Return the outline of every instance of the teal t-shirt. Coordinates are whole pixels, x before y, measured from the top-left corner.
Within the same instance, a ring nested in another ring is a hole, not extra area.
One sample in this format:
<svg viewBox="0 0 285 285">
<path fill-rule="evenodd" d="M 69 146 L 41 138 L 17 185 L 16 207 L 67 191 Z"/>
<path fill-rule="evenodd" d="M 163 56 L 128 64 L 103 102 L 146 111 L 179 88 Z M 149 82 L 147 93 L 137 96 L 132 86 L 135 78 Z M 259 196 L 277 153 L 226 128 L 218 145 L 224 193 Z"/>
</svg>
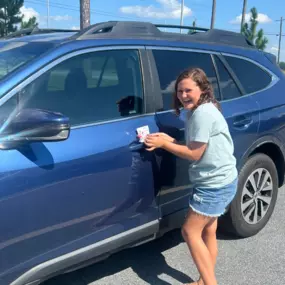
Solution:
<svg viewBox="0 0 285 285">
<path fill-rule="evenodd" d="M 190 183 L 192 187 L 217 188 L 225 186 L 234 181 L 237 176 L 236 160 L 233 154 L 234 152 L 234 147 L 227 123 L 221 112 L 211 103 L 207 103 L 200 105 L 194 112 L 190 111 L 186 119 L 185 132 L 187 146 L 192 141 L 207 143 L 207 148 L 199 161 L 190 161 L 189 174 Z"/>
</svg>

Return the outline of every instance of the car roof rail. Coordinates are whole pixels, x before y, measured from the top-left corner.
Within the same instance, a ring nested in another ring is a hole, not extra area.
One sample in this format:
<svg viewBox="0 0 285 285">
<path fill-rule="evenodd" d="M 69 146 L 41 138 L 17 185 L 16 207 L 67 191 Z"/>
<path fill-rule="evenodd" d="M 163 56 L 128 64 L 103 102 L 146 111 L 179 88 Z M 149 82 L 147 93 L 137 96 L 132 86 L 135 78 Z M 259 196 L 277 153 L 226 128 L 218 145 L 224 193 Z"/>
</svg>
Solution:
<svg viewBox="0 0 285 285">
<path fill-rule="evenodd" d="M 143 36 L 150 35 L 148 36 L 160 35 L 160 31 L 156 28 L 154 24 L 146 22 L 121 21 L 109 21 L 95 24 L 88 27 L 82 30 L 77 34 L 71 37 L 79 39 L 86 38 L 99 35 L 100 34 L 118 35 L 123 36 L 129 35 L 138 36 Z"/>
<path fill-rule="evenodd" d="M 105 22 L 95 24 L 88 27 L 82 30 L 76 35 L 74 36 L 78 39 L 87 37 L 91 35 L 105 34 L 108 33 L 115 35 L 115 34 L 126 35 L 148 35 L 150 36 L 161 35 L 162 31 L 157 28 L 171 28 L 190 29 L 198 31 L 207 31 L 210 29 L 205 28 L 189 26 L 172 25 L 160 24 L 155 24 L 148 22 L 124 21 L 111 21 Z"/>
<path fill-rule="evenodd" d="M 171 40 L 184 41 L 188 42 L 195 41 L 219 44 L 224 44 L 243 47 L 248 47 L 255 48 L 254 44 L 247 39 L 243 34 L 225 30 L 201 28 L 202 27 L 172 25 L 156 24 L 148 22 L 128 21 L 111 21 L 107 22 L 103 22 L 92 25 L 82 30 L 69 38 L 74 39 L 85 39 L 108 38 L 135 38 Z M 190 34 L 183 33 L 165 32 L 160 30 L 159 28 L 172 28 L 193 30 Z"/>
<path fill-rule="evenodd" d="M 156 27 L 167 28 L 187 29 L 192 31 L 187 35 L 192 35 L 197 33 L 197 31 L 202 31 L 207 32 L 206 34 L 202 35 L 198 35 L 198 37 L 204 38 L 209 41 L 213 41 L 215 42 L 220 40 L 221 42 L 235 45 L 248 46 L 255 46 L 246 36 L 240 33 L 225 30 L 204 28 L 193 26 L 168 25 L 162 24 L 156 24 Z"/>
<path fill-rule="evenodd" d="M 195 31 L 205 31 L 205 32 L 209 30 L 208 28 L 205 28 L 193 26 L 186 26 L 176 25 L 160 24 L 153 24 L 158 28 L 168 28 L 185 29 Z"/>
<path fill-rule="evenodd" d="M 54 33 L 61 32 L 77 32 L 80 30 L 66 29 L 51 29 L 53 28 L 46 29 L 38 28 L 38 26 L 34 26 L 34 27 L 22 29 L 15 32 L 9 34 L 2 39 L 9 39 L 14 38 L 31 35 L 38 34 Z"/>
</svg>

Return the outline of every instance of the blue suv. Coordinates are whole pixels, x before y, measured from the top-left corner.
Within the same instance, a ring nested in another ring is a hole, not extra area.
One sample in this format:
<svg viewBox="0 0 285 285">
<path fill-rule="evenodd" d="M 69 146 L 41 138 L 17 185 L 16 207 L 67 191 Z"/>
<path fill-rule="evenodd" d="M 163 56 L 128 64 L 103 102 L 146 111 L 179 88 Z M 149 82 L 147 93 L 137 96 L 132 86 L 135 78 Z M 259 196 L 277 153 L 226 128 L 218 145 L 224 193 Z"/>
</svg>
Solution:
<svg viewBox="0 0 285 285">
<path fill-rule="evenodd" d="M 135 246 L 154 239 L 175 228 L 180 228 L 188 208 L 189 187 L 188 178 L 188 162 L 162 150 L 149 153 L 137 138 L 137 129 L 148 125 L 150 132 L 165 132 L 184 144 L 184 111 L 177 117 L 172 107 L 172 96 L 175 79 L 181 71 L 191 66 L 201 67 L 212 82 L 216 98 L 221 102 L 222 111 L 228 123 L 235 145 L 235 155 L 239 172 L 238 193 L 220 222 L 229 231 L 241 237 L 248 237 L 256 234 L 266 225 L 274 209 L 279 188 L 284 184 L 285 130 L 285 79 L 273 56 L 257 49 L 240 34 L 226 31 L 197 29 L 191 34 L 170 33 L 161 30 L 162 26 L 141 22 L 106 22 L 91 26 L 79 32 L 43 30 L 35 29 L 14 34 L 0 42 L 0 263 L 0 285 L 36 285 L 54 276 L 102 259 L 123 248 Z"/>
</svg>

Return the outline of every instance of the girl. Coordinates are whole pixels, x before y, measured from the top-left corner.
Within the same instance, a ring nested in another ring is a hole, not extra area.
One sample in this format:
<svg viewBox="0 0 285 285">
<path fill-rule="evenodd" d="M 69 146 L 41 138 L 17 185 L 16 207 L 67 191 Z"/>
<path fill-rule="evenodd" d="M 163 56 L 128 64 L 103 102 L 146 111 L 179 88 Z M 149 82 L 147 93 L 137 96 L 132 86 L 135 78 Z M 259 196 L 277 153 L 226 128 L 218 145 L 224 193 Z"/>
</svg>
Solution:
<svg viewBox="0 0 285 285">
<path fill-rule="evenodd" d="M 215 275 L 215 267 L 217 255 L 217 242 L 216 238 L 217 222 L 217 218 L 223 214 L 227 206 L 233 199 L 236 193 L 237 187 L 237 176 L 236 161 L 233 155 L 234 150 L 233 143 L 228 127 L 227 123 L 220 111 L 220 104 L 215 100 L 212 87 L 205 73 L 200 68 L 193 68 L 185 71 L 177 78 L 175 86 L 174 101 L 174 106 L 177 114 L 179 115 L 181 106 L 188 111 L 188 114 L 185 126 L 185 135 L 186 145 L 180 145 L 176 143 L 175 139 L 163 133 L 155 133 L 147 136 L 145 142 L 148 150 L 152 151 L 157 148 L 162 148 L 179 157 L 190 160 L 189 171 L 189 176 L 191 188 L 191 192 L 189 204 L 190 208 L 182 229 L 182 235 L 189 248 L 190 252 L 200 274 L 200 279 L 196 282 L 190 284 L 195 285 L 216 285 L 217 281 Z"/>
</svg>

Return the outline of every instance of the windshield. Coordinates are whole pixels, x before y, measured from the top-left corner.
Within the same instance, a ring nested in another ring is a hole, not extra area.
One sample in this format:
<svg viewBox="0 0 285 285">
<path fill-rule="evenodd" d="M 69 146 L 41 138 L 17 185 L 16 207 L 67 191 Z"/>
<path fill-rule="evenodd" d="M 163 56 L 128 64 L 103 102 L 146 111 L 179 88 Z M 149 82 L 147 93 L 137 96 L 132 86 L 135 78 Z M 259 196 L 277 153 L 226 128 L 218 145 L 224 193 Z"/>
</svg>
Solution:
<svg viewBox="0 0 285 285">
<path fill-rule="evenodd" d="M 49 49 L 55 45 L 53 43 L 27 42 L 21 42 L 15 41 L 13 42 L 0 42 L 0 81 L 6 76 L 33 59 L 39 56 Z"/>
</svg>

